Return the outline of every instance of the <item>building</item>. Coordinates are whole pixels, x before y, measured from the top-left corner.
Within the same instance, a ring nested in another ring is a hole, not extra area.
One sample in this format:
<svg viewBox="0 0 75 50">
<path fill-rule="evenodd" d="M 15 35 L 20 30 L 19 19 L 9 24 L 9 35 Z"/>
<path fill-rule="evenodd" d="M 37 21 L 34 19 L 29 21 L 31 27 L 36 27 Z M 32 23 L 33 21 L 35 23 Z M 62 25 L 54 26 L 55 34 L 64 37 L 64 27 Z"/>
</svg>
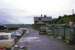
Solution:
<svg viewBox="0 0 75 50">
<path fill-rule="evenodd" d="M 34 28 L 38 30 L 47 30 L 48 28 L 48 24 L 49 26 L 52 22 L 52 17 L 44 15 L 43 17 L 42 15 L 39 17 L 34 17 Z"/>
<path fill-rule="evenodd" d="M 52 19 L 53 18 L 45 15 L 43 17 L 42 15 L 39 17 L 34 17 L 34 24 L 43 24 L 44 23 L 51 24 Z"/>
</svg>

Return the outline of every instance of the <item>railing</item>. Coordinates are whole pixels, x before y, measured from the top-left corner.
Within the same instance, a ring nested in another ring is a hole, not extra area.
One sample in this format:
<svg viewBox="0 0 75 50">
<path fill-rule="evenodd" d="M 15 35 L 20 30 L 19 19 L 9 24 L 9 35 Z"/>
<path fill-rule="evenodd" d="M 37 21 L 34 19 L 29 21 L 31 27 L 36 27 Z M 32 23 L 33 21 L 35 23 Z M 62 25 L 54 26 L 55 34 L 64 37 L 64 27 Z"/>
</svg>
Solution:
<svg viewBox="0 0 75 50">
<path fill-rule="evenodd" d="M 66 43 L 71 43 L 69 42 L 73 43 L 71 42 L 75 43 L 75 39 L 74 41 L 75 37 L 75 27 L 72 26 L 72 27 L 64 25 L 57 25 L 59 26 L 54 25 L 50 27 L 51 32 L 53 37 L 57 38 L 60 37 L 60 39 L 64 40 Z"/>
</svg>

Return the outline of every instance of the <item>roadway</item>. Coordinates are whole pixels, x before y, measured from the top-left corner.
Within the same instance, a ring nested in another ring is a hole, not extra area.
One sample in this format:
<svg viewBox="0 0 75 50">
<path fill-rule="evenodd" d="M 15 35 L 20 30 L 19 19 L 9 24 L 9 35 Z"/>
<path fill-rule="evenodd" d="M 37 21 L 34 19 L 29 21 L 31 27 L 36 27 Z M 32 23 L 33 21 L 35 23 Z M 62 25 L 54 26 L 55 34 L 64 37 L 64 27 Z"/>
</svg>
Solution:
<svg viewBox="0 0 75 50">
<path fill-rule="evenodd" d="M 23 46 L 27 48 L 29 50 L 75 50 L 75 48 L 70 47 L 69 45 L 65 44 L 62 42 L 52 38 L 47 37 L 49 36 L 43 35 L 39 35 L 39 32 L 34 30 L 29 29 L 27 33 L 23 35 L 23 37 L 18 41 L 17 45 L 19 46 Z M 20 48 L 19 50 L 21 50 Z"/>
</svg>

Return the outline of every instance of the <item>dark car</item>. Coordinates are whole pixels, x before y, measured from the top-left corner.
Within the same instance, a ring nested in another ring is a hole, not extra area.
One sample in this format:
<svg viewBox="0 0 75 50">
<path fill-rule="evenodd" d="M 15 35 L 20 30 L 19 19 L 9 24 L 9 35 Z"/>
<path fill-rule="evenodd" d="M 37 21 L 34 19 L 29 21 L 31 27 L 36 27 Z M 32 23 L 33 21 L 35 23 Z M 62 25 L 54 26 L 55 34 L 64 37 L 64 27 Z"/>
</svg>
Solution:
<svg viewBox="0 0 75 50">
<path fill-rule="evenodd" d="M 0 25 L 0 31 L 4 31 L 8 29 L 6 28 L 8 27 Z"/>
<path fill-rule="evenodd" d="M 39 31 L 39 34 L 42 35 L 46 35 L 47 33 L 45 30 L 43 31 Z"/>
</svg>

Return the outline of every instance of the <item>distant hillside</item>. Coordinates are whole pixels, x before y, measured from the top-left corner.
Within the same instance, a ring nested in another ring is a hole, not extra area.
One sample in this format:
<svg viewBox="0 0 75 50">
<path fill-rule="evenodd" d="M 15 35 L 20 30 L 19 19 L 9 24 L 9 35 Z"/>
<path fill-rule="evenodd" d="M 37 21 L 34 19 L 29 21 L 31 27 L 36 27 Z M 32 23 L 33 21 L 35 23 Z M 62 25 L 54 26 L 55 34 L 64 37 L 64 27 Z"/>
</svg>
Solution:
<svg viewBox="0 0 75 50">
<path fill-rule="evenodd" d="M 8 28 L 25 28 L 23 27 L 28 28 L 32 28 L 32 24 L 3 24 L 3 26 L 6 26 Z"/>
</svg>

